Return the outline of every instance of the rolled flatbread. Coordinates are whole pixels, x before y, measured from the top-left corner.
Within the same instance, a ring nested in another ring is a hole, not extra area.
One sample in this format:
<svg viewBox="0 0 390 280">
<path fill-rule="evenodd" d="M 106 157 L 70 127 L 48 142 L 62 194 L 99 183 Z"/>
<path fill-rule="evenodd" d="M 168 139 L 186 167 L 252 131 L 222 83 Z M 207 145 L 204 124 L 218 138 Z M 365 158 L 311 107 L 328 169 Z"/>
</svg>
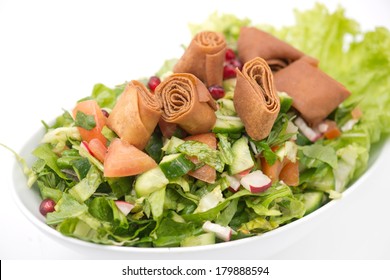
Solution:
<svg viewBox="0 0 390 280">
<path fill-rule="evenodd" d="M 171 75 L 160 84 L 155 90 L 156 97 L 158 98 L 162 111 L 162 115 L 161 117 L 165 122 L 177 124 L 189 134 L 197 134 L 209 132 L 213 127 L 216 121 L 215 109 L 217 109 L 216 104 L 205 85 L 196 77 L 194 75 L 187 73 L 177 73 Z"/>
<path fill-rule="evenodd" d="M 223 68 L 225 59 L 226 45 L 226 41 L 222 34 L 216 32 L 204 31 L 195 35 L 182 56 L 174 67 L 173 72 L 176 73 L 190 73 L 198 77 L 201 81 L 205 83 L 207 87 L 214 85 L 222 85 L 223 77 Z"/>
<path fill-rule="evenodd" d="M 237 113 L 243 122 L 247 132 L 250 137 L 255 140 L 262 140 L 268 136 L 280 110 L 280 100 L 276 92 L 274 85 L 272 72 L 265 60 L 259 57 L 253 59 L 246 62 L 243 67 L 242 71 L 237 69 L 237 78 L 233 101 Z"/>
<path fill-rule="evenodd" d="M 329 76 L 318 68 L 312 65 L 304 59 L 300 59 L 274 74 L 274 78 L 276 87 L 278 91 L 284 91 L 293 98 L 293 102 L 292 106 L 296 109 L 310 126 L 315 126 L 323 120 L 342 102 L 350 95 L 350 92 L 340 83 Z"/>
<path fill-rule="evenodd" d="M 123 140 L 142 150 L 146 145 L 149 139 L 158 123 L 162 112 L 159 103 L 154 94 L 149 91 L 143 83 L 134 80 L 127 85 L 124 91 L 119 97 L 116 104 L 109 116 L 107 122 L 107 126 L 111 129 Z"/>
<path fill-rule="evenodd" d="M 266 60 L 272 71 L 275 72 L 285 67 L 294 61 L 304 56 L 304 53 L 285 42 L 264 31 L 254 27 L 241 27 L 240 34 L 237 43 L 237 49 L 240 60 L 244 63 L 256 57 L 260 57 Z M 307 55 L 306 58 L 312 64 L 316 66 L 318 64 L 318 60 Z"/>
</svg>

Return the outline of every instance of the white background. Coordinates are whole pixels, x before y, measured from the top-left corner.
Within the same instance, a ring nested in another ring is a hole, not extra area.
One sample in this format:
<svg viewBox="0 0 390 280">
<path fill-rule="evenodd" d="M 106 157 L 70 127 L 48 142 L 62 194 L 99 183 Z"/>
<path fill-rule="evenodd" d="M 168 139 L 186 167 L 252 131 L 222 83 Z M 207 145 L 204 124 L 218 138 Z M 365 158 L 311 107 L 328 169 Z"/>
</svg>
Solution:
<svg viewBox="0 0 390 280">
<path fill-rule="evenodd" d="M 178 56 L 181 52 L 180 44 L 189 42 L 190 36 L 187 26 L 188 22 L 202 22 L 208 15 L 217 10 L 251 18 L 254 23 L 267 23 L 279 26 L 293 23 L 293 8 L 305 9 L 313 7 L 314 1 L 235 1 L 231 0 L 217 1 L 210 0 L 178 1 L 72 1 L 18 0 L 14 1 L 0 0 L 0 142 L 19 151 L 34 132 L 41 128 L 41 120 L 50 121 L 62 112 L 62 108 L 71 109 L 77 100 L 90 94 L 94 84 L 100 82 L 111 86 L 139 77 L 153 75 L 165 59 Z M 304 239 L 282 251 L 269 256 L 275 259 L 390 259 L 390 243 L 389 210 L 390 186 L 387 173 L 390 155 L 388 151 L 382 165 L 372 172 L 366 185 L 347 198 L 338 213 L 325 221 Z M 46 237 L 30 223 L 17 207 L 13 193 L 12 168 L 15 162 L 14 156 L 0 147 L 0 259 L 79 259 L 104 258 L 104 255 L 92 255 L 69 248 Z M 352 1 L 325 1 L 332 11 L 340 2 L 347 10 L 346 14 L 360 22 L 364 30 L 369 30 L 378 25 L 390 26 L 390 2 L 384 0 Z"/>
</svg>

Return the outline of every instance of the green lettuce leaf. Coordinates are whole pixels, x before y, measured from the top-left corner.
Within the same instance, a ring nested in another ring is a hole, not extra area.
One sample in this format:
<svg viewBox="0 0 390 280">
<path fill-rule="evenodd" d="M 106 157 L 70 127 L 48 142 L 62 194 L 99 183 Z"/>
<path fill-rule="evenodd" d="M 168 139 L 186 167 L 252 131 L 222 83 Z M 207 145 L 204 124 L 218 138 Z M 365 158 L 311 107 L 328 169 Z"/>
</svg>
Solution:
<svg viewBox="0 0 390 280">
<path fill-rule="evenodd" d="M 52 170 L 61 178 L 66 180 L 67 178 L 65 174 L 61 171 L 57 164 L 58 156 L 53 152 L 51 146 L 47 143 L 39 145 L 33 152 L 32 152 L 34 156 L 44 161 L 47 166 Z"/>
<path fill-rule="evenodd" d="M 97 189 L 102 182 L 103 181 L 102 176 L 98 169 L 96 167 L 92 166 L 91 167 L 88 172 L 86 177 L 82 179 L 79 183 L 74 186 L 69 190 L 69 194 L 70 194 L 76 199 L 80 202 L 83 202 L 89 198 L 93 194 L 94 194 Z"/>
<path fill-rule="evenodd" d="M 93 88 L 91 96 L 97 101 L 98 105 L 102 108 L 113 108 L 116 102 L 117 97 L 122 93 L 125 87 L 125 84 L 120 85 L 115 87 L 116 88 L 110 88 L 104 85 L 105 84 L 98 83 Z"/>
<path fill-rule="evenodd" d="M 250 24 L 251 20 L 247 18 L 240 19 L 236 16 L 232 14 L 219 14 L 216 12 L 212 13 L 205 22 L 200 24 L 189 24 L 189 26 L 192 36 L 196 34 L 201 31 L 208 30 L 212 30 L 224 34 L 226 40 L 228 44 L 233 46 L 237 40 L 239 35 L 240 29 L 242 26 L 246 26 Z"/>
<path fill-rule="evenodd" d="M 94 217 L 100 221 L 109 223 L 113 233 L 120 234 L 126 233 L 128 228 L 129 228 L 129 224 L 126 217 L 119 209 L 116 205 L 114 201 L 105 197 L 95 197 L 91 202 L 89 206 L 89 213 Z"/>
<path fill-rule="evenodd" d="M 66 193 L 63 193 L 61 198 L 58 202 L 55 207 L 55 211 L 47 214 L 46 221 L 46 223 L 50 225 L 57 224 L 58 224 L 68 218 L 78 217 L 84 214 L 88 211 L 88 207 L 83 203 L 78 202 L 74 197 Z"/>
<path fill-rule="evenodd" d="M 315 144 L 311 145 L 304 146 L 300 148 L 301 153 L 300 154 L 301 161 L 305 166 L 309 168 L 318 167 L 321 163 L 325 163 L 334 169 L 338 168 L 337 167 L 337 160 L 336 151 L 332 147 L 321 144 L 317 142 Z"/>
<path fill-rule="evenodd" d="M 160 225 L 155 233 L 157 238 L 153 242 L 154 246 L 159 247 L 166 247 L 179 246 L 181 241 L 186 237 L 195 235 L 197 232 L 195 225 L 192 223 L 178 222 L 168 217 L 166 217 L 161 221 Z"/>
</svg>

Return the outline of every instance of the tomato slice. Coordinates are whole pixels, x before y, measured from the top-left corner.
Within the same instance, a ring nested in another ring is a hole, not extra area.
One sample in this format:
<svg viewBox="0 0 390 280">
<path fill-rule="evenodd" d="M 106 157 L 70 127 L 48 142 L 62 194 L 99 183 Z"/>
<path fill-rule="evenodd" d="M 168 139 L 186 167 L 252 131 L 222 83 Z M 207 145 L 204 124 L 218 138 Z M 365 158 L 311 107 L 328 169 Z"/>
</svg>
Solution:
<svg viewBox="0 0 390 280">
<path fill-rule="evenodd" d="M 262 156 L 261 161 L 261 169 L 265 175 L 269 177 L 273 183 L 277 181 L 282 181 L 289 186 L 297 186 L 299 183 L 299 161 L 292 162 L 286 157 L 282 160 L 284 161 L 276 160 L 275 164 L 269 165 L 266 161 Z"/>
<path fill-rule="evenodd" d="M 115 138 L 111 143 L 109 147 L 106 155 L 104 161 L 104 177 L 120 177 L 131 176 L 143 173 L 157 166 L 157 163 L 148 155 L 134 146 L 126 142 L 119 139 L 120 138 Z"/>
<path fill-rule="evenodd" d="M 299 183 L 299 164 L 298 160 L 295 162 L 291 162 L 289 159 L 280 172 L 279 176 L 279 180 L 283 181 L 283 182 L 289 186 L 297 186 Z"/>
<path fill-rule="evenodd" d="M 274 164 L 270 165 L 265 159 L 264 157 L 261 157 L 261 168 L 262 172 L 270 178 L 273 183 L 279 180 L 279 175 L 283 167 L 283 163 L 279 160 L 276 160 Z"/>
<path fill-rule="evenodd" d="M 107 148 L 98 138 L 94 138 L 88 143 L 88 147 L 92 155 L 97 158 L 100 162 L 104 162 L 105 157 L 107 152 Z"/>
<path fill-rule="evenodd" d="M 338 127 L 336 122 L 331 120 L 326 120 L 325 123 L 327 126 L 327 128 L 325 132 L 324 133 L 324 137 L 327 139 L 333 139 L 339 137 L 341 134 L 341 132 L 339 128 Z"/>
<path fill-rule="evenodd" d="M 89 142 L 95 138 L 99 139 L 105 146 L 107 141 L 101 132 L 103 127 L 106 125 L 107 118 L 104 115 L 99 106 L 95 100 L 86 100 L 80 102 L 76 104 L 75 108 L 73 110 L 73 116 L 76 120 L 77 112 L 81 112 L 88 116 L 93 116 L 96 124 L 93 128 L 89 130 L 81 127 L 78 127 L 82 140 Z"/>
</svg>

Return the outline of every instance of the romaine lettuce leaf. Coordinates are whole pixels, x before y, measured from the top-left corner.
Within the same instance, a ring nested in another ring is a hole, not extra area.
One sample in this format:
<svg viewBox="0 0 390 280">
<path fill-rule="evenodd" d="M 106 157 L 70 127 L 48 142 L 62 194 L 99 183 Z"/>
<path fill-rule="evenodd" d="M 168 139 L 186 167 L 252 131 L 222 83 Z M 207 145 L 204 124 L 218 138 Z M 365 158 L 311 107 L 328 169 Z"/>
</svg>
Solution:
<svg viewBox="0 0 390 280">
<path fill-rule="evenodd" d="M 53 152 L 51 146 L 47 143 L 45 143 L 40 145 L 32 152 L 34 156 L 44 161 L 48 167 L 49 167 L 61 178 L 66 180 L 67 178 L 65 174 L 61 171 L 57 164 L 57 162 L 58 156 Z"/>
<path fill-rule="evenodd" d="M 153 242 L 154 246 L 158 247 L 179 246 L 181 241 L 186 237 L 195 235 L 197 231 L 198 231 L 193 223 L 178 222 L 168 217 L 162 218 L 162 220 L 156 232 L 155 231 L 156 238 Z"/>
<path fill-rule="evenodd" d="M 328 164 L 331 168 L 336 169 L 337 167 L 337 160 L 336 151 L 330 146 L 323 145 L 320 143 L 315 143 L 315 144 L 304 146 L 300 148 L 301 154 L 300 152 L 301 163 L 304 164 L 308 168 L 316 168 L 323 163 Z"/>
</svg>

